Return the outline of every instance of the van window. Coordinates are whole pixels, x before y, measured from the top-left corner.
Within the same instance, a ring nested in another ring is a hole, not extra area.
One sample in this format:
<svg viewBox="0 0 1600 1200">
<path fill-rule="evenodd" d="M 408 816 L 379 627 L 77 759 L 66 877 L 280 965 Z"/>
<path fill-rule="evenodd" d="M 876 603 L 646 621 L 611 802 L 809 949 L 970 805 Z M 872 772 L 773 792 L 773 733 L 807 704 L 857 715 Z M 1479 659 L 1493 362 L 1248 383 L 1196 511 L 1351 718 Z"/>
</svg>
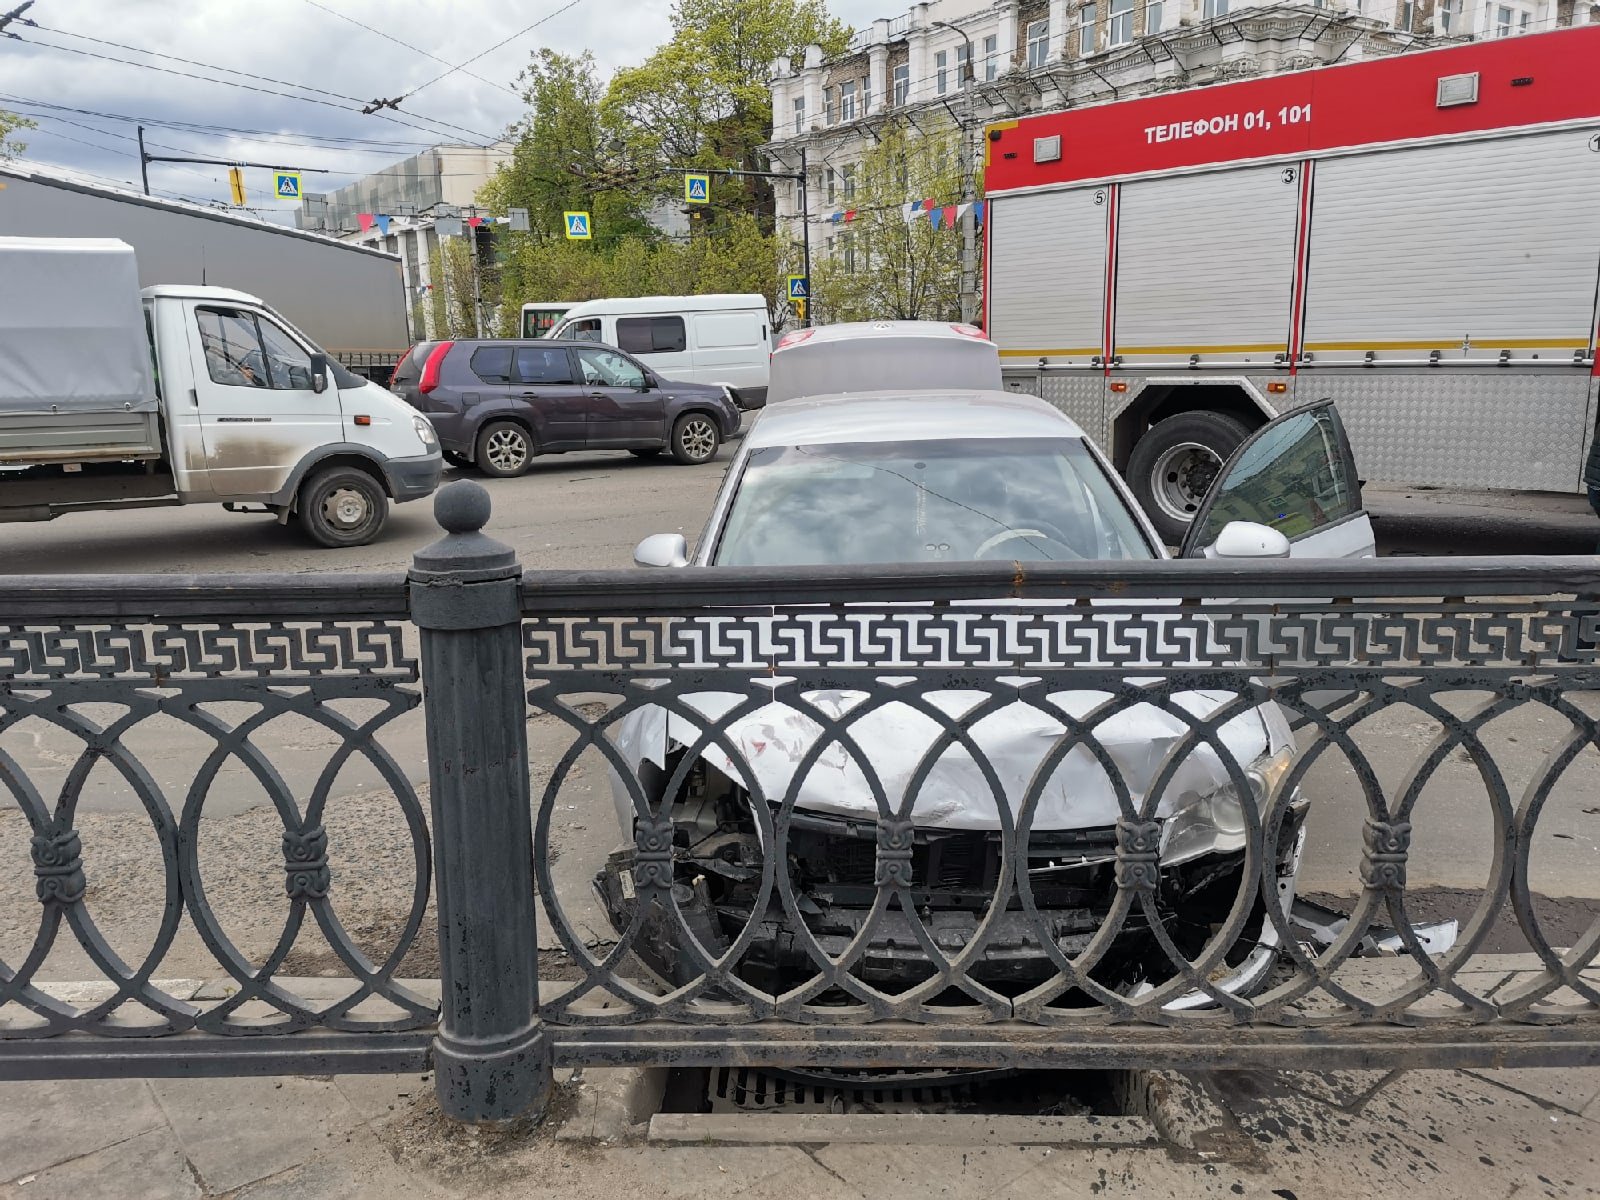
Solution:
<svg viewBox="0 0 1600 1200">
<path fill-rule="evenodd" d="M 309 355 L 280 328 L 248 311 L 225 308 L 197 307 L 195 312 L 209 377 L 213 382 L 229 386 L 265 388 L 276 390 L 309 390 L 312 386 Z"/>
<path fill-rule="evenodd" d="M 683 352 L 687 347 L 685 324 L 681 316 L 621 317 L 617 322 L 617 344 L 620 349 L 634 354 L 669 353 Z"/>
<path fill-rule="evenodd" d="M 486 384 L 510 384 L 512 380 L 511 370 L 512 364 L 512 349 L 508 346 L 485 346 L 479 348 L 474 352 L 470 361 L 471 369 L 480 381 Z"/>
<path fill-rule="evenodd" d="M 590 318 L 571 321 L 562 326 L 553 336 L 581 340 L 602 341 L 602 327 L 600 318 Z"/>
<path fill-rule="evenodd" d="M 568 351 L 564 346 L 549 347 L 518 347 L 515 353 L 516 371 L 519 382 L 527 384 L 570 384 L 574 382 Z"/>
<path fill-rule="evenodd" d="M 762 332 L 763 320 L 754 312 L 704 314 L 696 316 L 696 348 L 709 349 L 760 345 L 763 341 Z"/>
</svg>

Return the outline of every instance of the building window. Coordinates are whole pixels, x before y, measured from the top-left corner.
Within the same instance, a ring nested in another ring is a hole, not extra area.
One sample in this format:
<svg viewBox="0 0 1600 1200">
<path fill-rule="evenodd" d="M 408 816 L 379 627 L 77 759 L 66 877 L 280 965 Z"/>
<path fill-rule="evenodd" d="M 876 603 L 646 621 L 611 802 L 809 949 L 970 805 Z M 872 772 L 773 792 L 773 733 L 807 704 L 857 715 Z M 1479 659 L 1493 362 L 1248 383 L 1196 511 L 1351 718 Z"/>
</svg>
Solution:
<svg viewBox="0 0 1600 1200">
<path fill-rule="evenodd" d="M 1403 0 L 1399 6 L 1395 23 L 1397 29 L 1408 32 L 1412 29 L 1414 17 L 1414 0 Z"/>
<path fill-rule="evenodd" d="M 1108 28 L 1108 46 L 1117 46 L 1129 43 L 1133 40 L 1133 14 L 1134 4 L 1133 0 L 1110 0 Z"/>
<path fill-rule="evenodd" d="M 1029 23 L 1026 32 L 1026 56 L 1027 66 L 1030 71 L 1043 68 L 1048 61 L 1049 29 L 1048 19 Z"/>
<path fill-rule="evenodd" d="M 837 172 L 829 166 L 826 171 L 826 200 L 830 205 L 837 201 Z"/>
<path fill-rule="evenodd" d="M 935 53 L 936 81 L 936 90 L 938 95 L 946 95 L 948 88 L 948 51 L 942 50 Z"/>
<path fill-rule="evenodd" d="M 843 199 L 847 202 L 853 199 L 855 195 L 855 164 L 850 164 L 842 168 L 840 172 Z"/>
<path fill-rule="evenodd" d="M 843 233 L 839 238 L 840 251 L 843 261 L 844 271 L 853 274 L 856 270 L 856 252 L 853 233 Z"/>
<path fill-rule="evenodd" d="M 872 81 L 870 74 L 862 80 L 861 88 L 862 94 L 861 115 L 866 116 L 871 112 L 872 100 Z"/>
<path fill-rule="evenodd" d="M 993 81 L 998 78 L 1000 64 L 998 50 L 998 35 L 987 35 L 983 41 L 983 51 L 984 57 L 983 68 L 985 81 Z"/>
<path fill-rule="evenodd" d="M 1163 5 L 1162 0 L 1147 0 L 1145 7 L 1145 22 L 1144 31 L 1147 36 L 1161 32 L 1163 21 Z"/>
<path fill-rule="evenodd" d="M 910 85 L 909 64 L 900 64 L 893 69 L 893 103 L 897 106 L 905 105 L 908 101 Z"/>
<path fill-rule="evenodd" d="M 856 119 L 856 84 L 853 80 L 841 84 L 839 89 L 840 95 L 839 118 L 842 123 L 850 122 Z"/>
<path fill-rule="evenodd" d="M 793 103 L 794 127 L 796 134 L 805 133 L 805 98 L 801 96 L 794 99 Z"/>
<path fill-rule="evenodd" d="M 1203 0 L 1203 19 L 1211 19 L 1228 15 L 1230 0 Z"/>
<path fill-rule="evenodd" d="M 1084 57 L 1094 54 L 1096 49 L 1096 4 L 1090 3 L 1083 6 L 1079 11 L 1079 54 Z M 1206 1 L 1211 4 L 1212 0 Z"/>
<path fill-rule="evenodd" d="M 824 118 L 827 125 L 833 125 L 836 120 L 835 97 L 834 89 L 830 87 L 823 89 Z"/>
<path fill-rule="evenodd" d="M 1444 36 L 1449 36 L 1453 33 L 1454 0 L 1441 0 L 1436 10 L 1436 20 L 1437 32 Z"/>
<path fill-rule="evenodd" d="M 1513 31 L 1513 24 L 1514 14 L 1512 9 L 1508 6 L 1501 5 L 1496 7 L 1494 36 L 1499 37 L 1509 36 Z"/>
<path fill-rule="evenodd" d="M 958 87 L 963 86 L 967 83 L 972 74 L 972 46 L 968 43 L 964 43 L 956 48 L 956 83 Z"/>
</svg>

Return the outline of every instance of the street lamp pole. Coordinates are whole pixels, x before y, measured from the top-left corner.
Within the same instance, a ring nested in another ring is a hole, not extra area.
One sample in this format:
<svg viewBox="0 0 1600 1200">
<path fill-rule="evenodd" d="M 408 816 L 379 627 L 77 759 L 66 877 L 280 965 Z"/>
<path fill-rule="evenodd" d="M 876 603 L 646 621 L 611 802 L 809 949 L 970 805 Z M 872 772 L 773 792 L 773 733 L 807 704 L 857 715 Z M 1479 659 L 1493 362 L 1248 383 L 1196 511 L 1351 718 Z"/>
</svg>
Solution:
<svg viewBox="0 0 1600 1200">
<path fill-rule="evenodd" d="M 969 130 L 975 119 L 975 108 L 973 100 L 974 70 L 974 47 L 971 37 L 963 30 L 947 21 L 933 21 L 930 26 L 946 28 L 962 38 L 966 49 L 965 61 L 961 63 L 959 72 L 966 111 L 966 119 L 961 130 L 963 173 L 967 185 L 965 199 L 975 199 L 975 191 L 969 182 L 972 177 L 969 173 L 976 170 L 975 155 L 972 151 Z M 963 251 L 961 289 L 961 316 L 964 323 L 972 323 L 976 307 L 976 218 L 963 231 Z"/>
</svg>

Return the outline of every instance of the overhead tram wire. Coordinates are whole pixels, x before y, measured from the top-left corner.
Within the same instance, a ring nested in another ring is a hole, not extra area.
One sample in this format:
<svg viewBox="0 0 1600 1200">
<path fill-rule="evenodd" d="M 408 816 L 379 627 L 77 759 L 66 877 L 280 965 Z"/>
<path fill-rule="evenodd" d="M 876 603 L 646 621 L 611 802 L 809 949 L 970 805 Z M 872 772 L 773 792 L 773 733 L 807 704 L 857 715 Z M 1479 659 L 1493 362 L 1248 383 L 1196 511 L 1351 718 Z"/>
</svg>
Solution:
<svg viewBox="0 0 1600 1200">
<path fill-rule="evenodd" d="M 439 143 L 432 141 L 398 141 L 264 130 L 185 121 L 169 118 L 120 114 L 56 104 L 28 97 L 0 95 L 0 103 L 19 111 L 24 107 L 53 112 L 69 112 L 79 115 L 206 136 L 233 136 L 242 140 L 284 142 L 303 148 L 322 148 L 361 153 L 395 153 L 437 148 Z M 308 143 L 329 143 L 325 148 Z M 455 153 L 447 147 L 440 150 L 444 153 Z"/>
<path fill-rule="evenodd" d="M 448 61 L 424 49 L 402 40 L 382 30 L 366 24 L 358 19 L 341 12 L 315 0 L 304 0 L 309 5 L 436 62 L 449 66 Z M 520 94 L 503 84 L 495 82 L 473 72 L 463 71 L 462 73 L 486 85 L 498 88 L 521 100 Z"/>
<path fill-rule="evenodd" d="M 32 27 L 42 32 L 76 39 L 208 70 L 274 84 L 359 105 L 364 103 L 360 98 L 275 78 L 109 40 L 39 25 L 35 22 Z M 442 129 L 453 129 L 474 137 L 484 136 L 474 131 L 452 123 L 414 114 L 409 114 Z"/>
<path fill-rule="evenodd" d="M 435 84 L 510 43 L 580 4 L 584 0 L 568 0 L 568 2 L 546 14 L 531 24 L 496 43 L 473 57 L 451 67 L 444 72 L 409 90 L 394 102 L 398 103 Z"/>
<path fill-rule="evenodd" d="M 234 80 L 219 79 L 149 63 L 144 63 L 79 48 L 31 39 L 19 39 L 23 43 L 41 47 L 199 81 L 237 88 L 359 114 L 362 110 L 315 96 L 280 91 Z M 379 113 L 386 120 L 438 137 L 455 137 L 459 134 L 447 132 L 442 128 L 433 128 Z M 489 144 L 497 139 L 461 127 L 452 127 Z"/>
</svg>

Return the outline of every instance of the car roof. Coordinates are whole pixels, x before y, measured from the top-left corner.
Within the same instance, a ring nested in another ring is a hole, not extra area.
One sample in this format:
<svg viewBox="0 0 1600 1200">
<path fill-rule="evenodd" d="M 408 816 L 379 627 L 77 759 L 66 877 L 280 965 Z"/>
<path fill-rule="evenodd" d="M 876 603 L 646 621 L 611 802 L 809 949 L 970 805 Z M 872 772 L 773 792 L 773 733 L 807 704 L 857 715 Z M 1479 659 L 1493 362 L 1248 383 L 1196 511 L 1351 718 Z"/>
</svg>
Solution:
<svg viewBox="0 0 1600 1200">
<path fill-rule="evenodd" d="M 1053 406 L 1029 394 L 1001 391 L 880 391 L 789 400 L 763 409 L 746 436 L 745 444 L 752 448 L 821 444 L 981 438 L 1084 438 L 1083 430 Z"/>
<path fill-rule="evenodd" d="M 564 315 L 569 319 L 593 315 L 664 315 L 710 311 L 758 310 L 765 314 L 767 307 L 766 298 L 758 293 L 743 294 L 717 294 L 682 296 L 650 296 L 593 300 L 575 303 Z"/>
<path fill-rule="evenodd" d="M 903 320 L 877 320 L 813 326 L 804 331 L 790 331 L 774 353 L 806 347 L 814 347 L 827 343 L 889 337 L 908 337 L 976 341 L 982 344 L 990 344 L 986 335 L 975 327 L 948 322 Z"/>
</svg>

